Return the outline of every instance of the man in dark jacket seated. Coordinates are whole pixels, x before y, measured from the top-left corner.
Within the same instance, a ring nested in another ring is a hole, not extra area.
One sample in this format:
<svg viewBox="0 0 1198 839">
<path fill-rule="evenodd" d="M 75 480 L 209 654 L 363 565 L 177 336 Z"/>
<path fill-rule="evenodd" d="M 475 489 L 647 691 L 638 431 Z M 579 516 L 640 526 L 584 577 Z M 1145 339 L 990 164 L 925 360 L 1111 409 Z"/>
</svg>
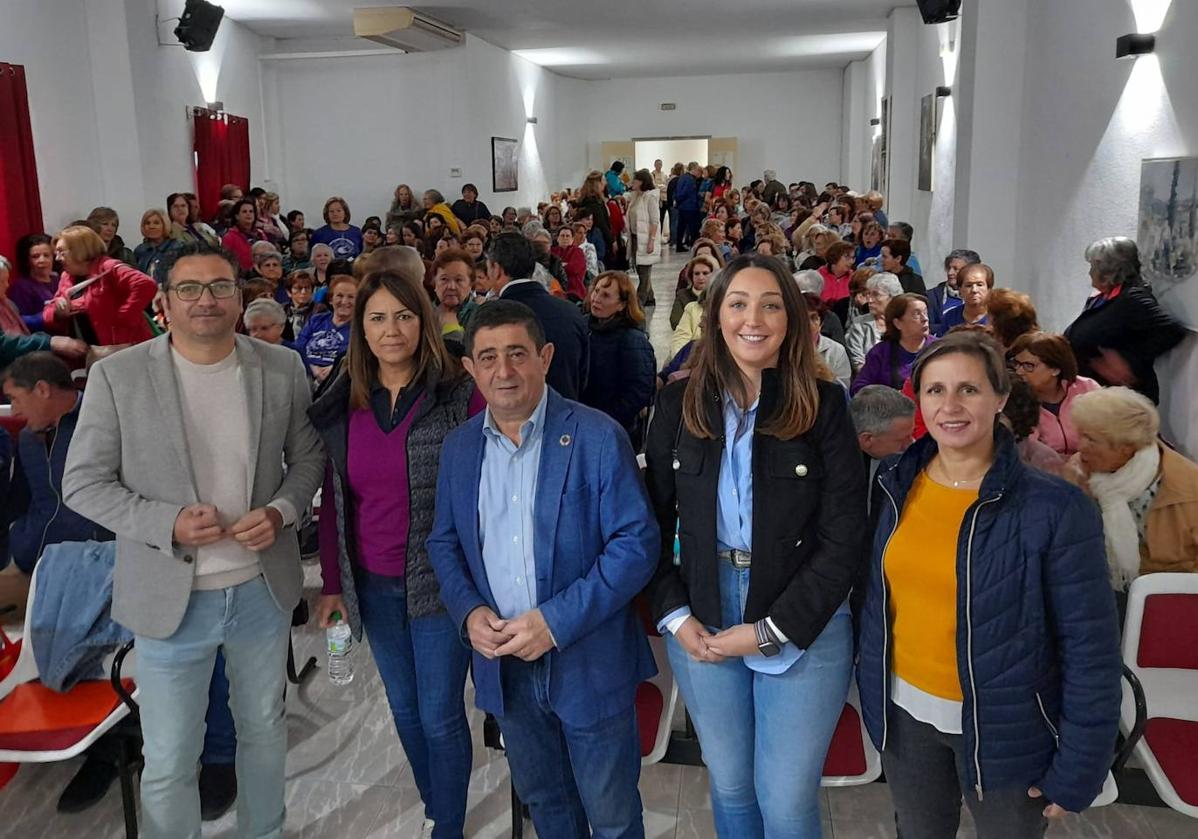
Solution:
<svg viewBox="0 0 1198 839">
<path fill-rule="evenodd" d="M 27 423 L 16 441 L 15 463 L 6 498 L 0 491 L 0 529 L 8 532 L 8 542 L 4 565 L 11 559 L 20 573 L 0 576 L 0 607 L 19 597 L 18 608 L 24 608 L 30 577 L 45 546 L 67 542 L 110 541 L 114 534 L 62 504 L 62 479 L 67 453 L 76 425 L 81 400 L 66 364 L 50 352 L 38 351 L 20 357 L 4 371 L 0 383 L 15 415 Z M 237 797 L 233 771 L 236 743 L 232 718 L 228 708 L 228 687 L 222 661 L 218 660 L 212 683 L 200 784 L 203 813 L 214 818 L 226 811 Z M 101 801 L 117 774 L 117 745 L 103 737 L 86 752 L 87 759 L 62 794 L 57 804 L 59 812 L 78 813 Z M 0 450 L 0 465 L 7 477 L 7 461 Z"/>
</svg>

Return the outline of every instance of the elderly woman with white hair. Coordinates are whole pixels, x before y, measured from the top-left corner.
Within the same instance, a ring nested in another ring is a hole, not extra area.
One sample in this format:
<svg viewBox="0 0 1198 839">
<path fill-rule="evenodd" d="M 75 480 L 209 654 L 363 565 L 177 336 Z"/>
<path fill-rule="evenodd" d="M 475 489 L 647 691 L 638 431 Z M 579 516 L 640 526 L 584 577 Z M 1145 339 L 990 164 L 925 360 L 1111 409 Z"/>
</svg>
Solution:
<svg viewBox="0 0 1198 839">
<path fill-rule="evenodd" d="M 247 305 L 243 315 L 243 322 L 247 332 L 250 336 L 274 345 L 283 345 L 295 348 L 283 339 L 287 324 L 286 312 L 281 304 L 271 298 L 263 297 L 254 300 Z"/>
<path fill-rule="evenodd" d="M 1102 511 L 1107 555 L 1113 587 L 1123 592 L 1138 575 L 1156 572 L 1198 572 L 1198 465 L 1158 441 L 1159 415 L 1149 398 L 1126 387 L 1112 387 L 1081 394 L 1073 401 L 1072 418 L 1079 435 L 1078 452 L 1070 460 L 1065 474 L 1080 484 L 1098 503 Z"/>
<path fill-rule="evenodd" d="M 1154 369 L 1155 360 L 1180 342 L 1186 334 L 1185 328 L 1162 309 L 1141 277 L 1141 265 L 1136 243 L 1127 237 L 1109 237 L 1095 241 L 1086 248 L 1085 257 L 1090 265 L 1090 277 L 1094 292 L 1087 300 L 1081 313 L 1065 331 L 1078 362 L 1080 373 L 1106 385 L 1123 385 L 1142 393 L 1155 403 L 1159 401 L 1159 384 Z"/>
<path fill-rule="evenodd" d="M 887 305 L 893 297 L 903 293 L 901 283 L 896 275 L 886 272 L 873 274 L 866 282 L 866 296 L 869 308 L 868 312 L 853 319 L 845 332 L 845 344 L 854 374 L 858 372 L 864 364 L 866 355 L 880 339 L 886 328 L 884 315 Z"/>
</svg>

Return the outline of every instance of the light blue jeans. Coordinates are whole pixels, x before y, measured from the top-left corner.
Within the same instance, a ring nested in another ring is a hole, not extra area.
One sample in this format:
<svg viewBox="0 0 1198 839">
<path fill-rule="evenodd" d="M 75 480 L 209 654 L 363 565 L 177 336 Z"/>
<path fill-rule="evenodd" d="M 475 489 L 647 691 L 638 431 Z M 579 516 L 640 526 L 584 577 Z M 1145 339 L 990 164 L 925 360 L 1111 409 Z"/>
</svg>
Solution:
<svg viewBox="0 0 1198 839">
<path fill-rule="evenodd" d="M 237 737 L 236 761 L 238 837 L 281 837 L 285 817 L 284 790 L 286 730 L 284 711 L 284 685 L 290 614 L 280 611 L 261 576 L 242 585 L 221 590 L 193 592 L 181 625 L 169 639 L 136 638 L 137 676 L 145 764 L 141 779 L 142 835 L 148 839 L 198 839 L 201 835 L 198 765 L 204 741 L 205 718 L 217 649 L 223 650 Z"/>
<path fill-rule="evenodd" d="M 671 634 L 667 639 L 668 655 L 682 696 L 697 731 L 709 775 L 715 827 L 721 839 L 818 839 L 821 834 L 818 788 L 826 753 L 847 696 L 852 663 L 851 615 L 836 614 L 800 659 L 784 673 L 772 676 L 752 671 L 738 658 L 718 663 L 694 662 Z M 750 571 L 719 562 L 723 629 L 742 623 Z"/>
</svg>

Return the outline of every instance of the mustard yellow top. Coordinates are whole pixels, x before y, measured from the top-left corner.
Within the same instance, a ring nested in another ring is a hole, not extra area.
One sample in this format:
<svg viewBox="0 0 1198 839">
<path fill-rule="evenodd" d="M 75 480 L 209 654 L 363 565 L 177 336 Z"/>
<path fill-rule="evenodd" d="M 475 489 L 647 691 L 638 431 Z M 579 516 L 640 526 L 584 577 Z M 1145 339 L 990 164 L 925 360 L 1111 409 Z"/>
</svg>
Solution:
<svg viewBox="0 0 1198 839">
<path fill-rule="evenodd" d="M 961 525 L 968 507 L 978 499 L 977 489 L 955 489 L 938 484 L 921 472 L 910 490 L 896 530 L 892 536 L 882 561 L 890 595 L 889 607 L 892 626 L 892 669 L 899 678 L 934 696 L 959 702 L 963 699 L 957 665 L 956 642 L 956 615 L 957 593 L 956 556 Z"/>
</svg>

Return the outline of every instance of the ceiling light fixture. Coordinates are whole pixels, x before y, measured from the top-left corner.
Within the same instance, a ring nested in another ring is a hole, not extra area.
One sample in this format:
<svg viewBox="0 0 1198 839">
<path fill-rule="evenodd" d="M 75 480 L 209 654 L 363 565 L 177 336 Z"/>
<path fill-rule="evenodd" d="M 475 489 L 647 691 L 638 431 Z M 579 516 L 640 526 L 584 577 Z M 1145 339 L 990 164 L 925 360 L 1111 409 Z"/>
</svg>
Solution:
<svg viewBox="0 0 1198 839">
<path fill-rule="evenodd" d="M 1138 34 L 1134 33 L 1119 37 L 1116 42 L 1116 59 L 1134 59 L 1144 55 L 1152 54 L 1155 50 L 1156 38 L 1155 34 Z"/>
</svg>

